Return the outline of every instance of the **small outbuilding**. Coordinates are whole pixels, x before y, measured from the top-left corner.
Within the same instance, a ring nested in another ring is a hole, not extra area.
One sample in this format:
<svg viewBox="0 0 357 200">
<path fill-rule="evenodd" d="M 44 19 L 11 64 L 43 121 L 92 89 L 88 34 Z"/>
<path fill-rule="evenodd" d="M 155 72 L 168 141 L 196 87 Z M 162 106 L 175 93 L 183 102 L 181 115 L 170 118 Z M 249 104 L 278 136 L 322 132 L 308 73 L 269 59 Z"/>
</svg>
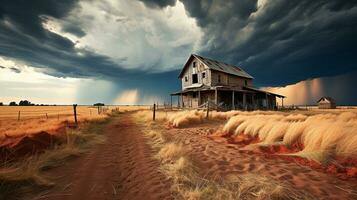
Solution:
<svg viewBox="0 0 357 200">
<path fill-rule="evenodd" d="M 330 97 L 323 97 L 319 99 L 317 103 L 318 103 L 318 108 L 321 109 L 335 109 L 336 107 L 336 103 L 334 99 Z"/>
</svg>

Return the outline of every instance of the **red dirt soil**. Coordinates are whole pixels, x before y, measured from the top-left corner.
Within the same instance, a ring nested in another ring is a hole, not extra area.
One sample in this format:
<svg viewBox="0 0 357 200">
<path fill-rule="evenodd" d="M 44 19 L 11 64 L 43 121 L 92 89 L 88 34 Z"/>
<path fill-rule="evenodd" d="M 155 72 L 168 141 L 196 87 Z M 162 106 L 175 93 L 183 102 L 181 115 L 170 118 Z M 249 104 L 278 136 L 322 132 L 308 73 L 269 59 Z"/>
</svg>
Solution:
<svg viewBox="0 0 357 200">
<path fill-rule="evenodd" d="M 107 136 L 107 140 L 104 144 L 96 146 L 90 153 L 68 162 L 63 166 L 50 170 L 47 175 L 50 177 L 56 177 L 56 186 L 50 190 L 39 195 L 36 199 L 63 200 L 73 200 L 84 199 L 89 200 L 112 199 L 141 199 L 173 199 L 170 189 L 170 182 L 159 170 L 159 164 L 152 156 L 153 151 L 147 144 L 140 127 L 134 120 L 130 114 L 126 113 L 125 115 L 120 115 L 107 125 L 103 132 Z"/>
<path fill-rule="evenodd" d="M 295 143 L 289 146 L 281 144 L 259 146 L 253 151 L 258 154 L 262 154 L 266 157 L 276 159 L 276 158 L 285 160 L 297 163 L 301 165 L 308 166 L 315 170 L 321 171 L 330 174 L 332 174 L 342 179 L 347 179 L 351 178 L 357 180 L 357 159 L 349 158 L 341 158 L 334 157 L 330 158 L 329 163 L 322 164 L 316 161 L 296 156 L 283 155 L 299 152 L 304 149 L 304 145 L 300 143 Z M 235 144 L 242 147 L 260 142 L 260 139 L 257 137 L 253 137 L 249 135 L 241 134 L 234 136 L 227 134 L 221 134 L 222 137 L 226 138 L 229 144 Z M 209 136 L 212 138 L 221 136 L 216 134 L 215 136 Z"/>
<path fill-rule="evenodd" d="M 0 142 L 0 162 L 12 162 L 27 156 L 31 156 L 37 154 L 42 153 L 46 150 L 55 146 L 62 143 L 64 137 L 65 139 L 65 134 L 68 129 L 74 129 L 78 127 L 73 124 L 67 122 L 63 122 L 60 127 L 56 129 L 49 132 L 45 131 L 42 131 L 38 133 L 35 133 L 13 137 L 11 136 L 7 136 L 2 140 Z"/>
<path fill-rule="evenodd" d="M 27 136 L 23 136 L 9 139 L 3 143 L 0 147 L 0 162 L 11 162 L 21 158 L 39 153 L 41 153 L 55 145 L 61 143 L 58 137 L 43 131 L 39 133 Z"/>
</svg>

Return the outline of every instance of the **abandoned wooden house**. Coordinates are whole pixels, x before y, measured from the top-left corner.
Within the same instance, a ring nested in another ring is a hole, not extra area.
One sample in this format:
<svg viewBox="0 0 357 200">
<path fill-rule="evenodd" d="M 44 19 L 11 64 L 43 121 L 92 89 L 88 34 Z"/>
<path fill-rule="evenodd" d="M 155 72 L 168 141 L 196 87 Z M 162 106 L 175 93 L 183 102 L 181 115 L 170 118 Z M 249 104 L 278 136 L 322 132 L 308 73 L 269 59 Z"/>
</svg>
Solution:
<svg viewBox="0 0 357 200">
<path fill-rule="evenodd" d="M 317 103 L 318 103 L 318 108 L 321 109 L 335 109 L 336 107 L 336 103 L 334 99 L 330 97 L 323 97 L 319 99 Z"/>
<path fill-rule="evenodd" d="M 284 96 L 265 91 L 254 87 L 253 82 L 253 77 L 239 67 L 231 65 L 197 55 L 192 54 L 187 61 L 179 75 L 182 82 L 182 90 L 178 92 L 171 94 L 171 96 L 178 96 L 178 105 L 182 108 L 197 108 L 211 104 L 218 109 L 227 110 L 233 109 L 250 110 L 262 109 L 266 110 L 268 109 L 272 110 L 277 108 L 277 102 L 276 97 L 280 98 L 283 106 L 283 102 Z"/>
</svg>

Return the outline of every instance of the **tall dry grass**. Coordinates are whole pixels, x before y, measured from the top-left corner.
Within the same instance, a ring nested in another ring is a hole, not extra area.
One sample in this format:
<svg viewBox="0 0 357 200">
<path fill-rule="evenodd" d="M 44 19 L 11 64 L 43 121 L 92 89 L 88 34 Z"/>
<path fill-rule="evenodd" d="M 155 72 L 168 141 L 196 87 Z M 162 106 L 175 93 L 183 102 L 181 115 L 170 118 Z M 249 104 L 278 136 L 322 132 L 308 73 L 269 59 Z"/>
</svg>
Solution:
<svg viewBox="0 0 357 200">
<path fill-rule="evenodd" d="M 271 111 L 255 111 L 251 112 L 237 111 L 221 112 L 211 111 L 208 120 L 228 120 L 220 131 L 225 134 L 231 134 L 236 135 L 243 134 L 247 134 L 254 137 L 259 137 L 261 145 L 278 144 L 282 144 L 289 146 L 299 143 L 303 145 L 303 150 L 293 155 L 302 156 L 322 162 L 332 156 L 357 157 L 357 110 L 351 109 L 341 109 L 343 110 L 321 111 L 308 112 L 306 111 L 281 112 Z M 175 127 L 183 127 L 189 125 L 201 123 L 207 120 L 205 111 L 191 110 L 193 111 L 173 111 L 175 112 L 159 111 L 156 114 L 156 121 L 161 122 L 166 122 Z M 139 112 L 138 116 L 143 119 L 148 121 L 152 121 L 152 111 L 148 110 Z"/>
<path fill-rule="evenodd" d="M 236 135 L 241 134 L 247 134 L 253 136 L 258 136 L 262 144 L 267 144 L 282 143 L 288 146 L 297 143 L 303 144 L 303 150 L 295 155 L 313 155 L 320 154 L 319 160 L 326 158 L 330 155 L 356 158 L 357 152 L 357 114 L 354 112 L 342 112 L 338 113 L 333 113 L 319 114 L 313 115 L 291 114 L 288 115 L 280 113 L 276 114 L 268 113 L 260 113 L 255 115 L 251 113 L 241 113 L 229 119 L 221 131 L 227 133 Z"/>
<path fill-rule="evenodd" d="M 238 115 L 243 112 L 239 111 L 220 112 L 214 111 L 210 111 L 209 114 L 208 119 L 206 111 L 198 110 L 193 110 L 189 111 L 187 110 L 185 111 L 156 111 L 156 118 L 155 116 L 156 121 L 163 122 L 167 122 L 173 126 L 174 127 L 183 127 L 189 125 L 200 123 L 201 123 L 207 120 L 226 120 L 233 116 Z M 151 121 L 153 117 L 153 112 L 150 110 L 144 110 L 146 111 L 141 111 L 137 113 L 138 117 L 147 121 Z"/>
</svg>

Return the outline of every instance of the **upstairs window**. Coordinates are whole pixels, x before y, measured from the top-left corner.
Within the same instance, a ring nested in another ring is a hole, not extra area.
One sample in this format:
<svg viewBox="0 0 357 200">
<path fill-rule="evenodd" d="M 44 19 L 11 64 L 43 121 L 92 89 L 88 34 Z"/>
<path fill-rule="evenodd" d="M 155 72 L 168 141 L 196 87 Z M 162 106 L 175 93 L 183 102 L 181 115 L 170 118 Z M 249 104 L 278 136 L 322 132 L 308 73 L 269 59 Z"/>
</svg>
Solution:
<svg viewBox="0 0 357 200">
<path fill-rule="evenodd" d="M 196 62 L 193 62 L 193 68 L 196 68 Z"/>
<path fill-rule="evenodd" d="M 185 82 L 188 82 L 188 78 L 189 77 L 185 76 Z"/>
<path fill-rule="evenodd" d="M 247 86 L 247 80 L 245 80 L 244 84 L 245 82 L 245 86 Z"/>
<path fill-rule="evenodd" d="M 202 72 L 202 78 L 203 80 L 206 76 L 206 73 L 204 72 Z"/>
<path fill-rule="evenodd" d="M 192 84 L 198 83 L 198 75 L 196 74 L 192 74 Z"/>
<path fill-rule="evenodd" d="M 222 76 L 218 75 L 218 83 L 221 83 L 221 77 Z"/>
</svg>

